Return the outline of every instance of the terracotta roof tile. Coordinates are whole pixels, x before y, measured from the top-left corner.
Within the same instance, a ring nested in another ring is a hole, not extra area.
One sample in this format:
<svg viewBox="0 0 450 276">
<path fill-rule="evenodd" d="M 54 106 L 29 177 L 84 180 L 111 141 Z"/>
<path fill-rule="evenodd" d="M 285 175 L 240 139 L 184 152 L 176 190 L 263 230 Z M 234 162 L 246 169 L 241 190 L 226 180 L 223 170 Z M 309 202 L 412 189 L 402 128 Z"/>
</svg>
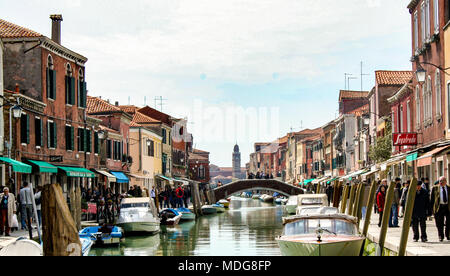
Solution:
<svg viewBox="0 0 450 276">
<path fill-rule="evenodd" d="M 136 113 L 136 112 L 139 108 L 137 106 L 131 105 L 120 105 L 119 108 L 123 111 L 132 115 L 132 114 Z"/>
<path fill-rule="evenodd" d="M 133 116 L 133 120 L 132 121 L 139 124 L 157 123 L 161 122 L 159 121 L 154 119 L 139 112 L 135 112 Z"/>
<path fill-rule="evenodd" d="M 0 37 L 3 38 L 10 38 L 31 37 L 43 37 L 43 35 L 28 29 L 9 22 L 2 19 L 0 19 Z"/>
<path fill-rule="evenodd" d="M 376 81 L 378 85 L 404 85 L 404 84 L 409 82 L 413 77 L 413 72 L 411 71 L 375 71 Z"/>
<path fill-rule="evenodd" d="M 346 114 L 354 114 L 356 116 L 362 116 L 364 114 L 369 112 L 369 104 L 367 104 L 349 112 Z"/>
<path fill-rule="evenodd" d="M 210 152 L 205 151 L 197 149 L 193 149 L 193 153 L 196 153 L 199 154 L 197 153 L 202 154 L 209 154 Z"/>
<path fill-rule="evenodd" d="M 344 99 L 352 99 L 365 98 L 368 96 L 369 92 L 365 91 L 354 91 L 344 90 L 340 90 L 339 101 L 341 101 Z"/>
<path fill-rule="evenodd" d="M 101 99 L 97 97 L 88 96 L 87 99 L 86 106 L 87 104 L 86 111 L 89 114 L 93 114 L 105 112 L 120 112 L 121 110 L 120 108 L 107 102 L 107 101 Z"/>
</svg>

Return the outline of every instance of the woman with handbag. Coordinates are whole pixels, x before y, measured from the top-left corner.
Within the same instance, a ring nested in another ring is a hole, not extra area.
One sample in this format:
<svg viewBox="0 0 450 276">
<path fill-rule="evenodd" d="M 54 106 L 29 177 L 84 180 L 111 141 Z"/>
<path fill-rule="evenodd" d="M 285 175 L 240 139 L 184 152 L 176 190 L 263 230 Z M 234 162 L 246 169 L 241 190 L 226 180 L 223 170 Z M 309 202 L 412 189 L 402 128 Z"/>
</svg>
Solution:
<svg viewBox="0 0 450 276">
<path fill-rule="evenodd" d="M 9 193 L 9 188 L 5 187 L 2 194 L 0 194 L 0 235 L 10 236 L 10 228 L 13 227 L 13 217 L 16 213 L 16 207 L 15 196 L 11 193 Z"/>
</svg>

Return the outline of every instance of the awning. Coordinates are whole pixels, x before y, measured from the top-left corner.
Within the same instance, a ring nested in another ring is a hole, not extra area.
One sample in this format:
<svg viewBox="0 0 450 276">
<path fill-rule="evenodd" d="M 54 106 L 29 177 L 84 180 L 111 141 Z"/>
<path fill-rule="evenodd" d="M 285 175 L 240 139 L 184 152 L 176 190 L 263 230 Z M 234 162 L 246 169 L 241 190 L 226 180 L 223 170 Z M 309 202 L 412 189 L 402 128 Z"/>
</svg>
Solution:
<svg viewBox="0 0 450 276">
<path fill-rule="evenodd" d="M 4 161 L 2 162 L 9 163 L 12 167 L 13 172 L 26 173 L 28 174 L 32 172 L 32 166 L 15 160 L 8 158 L 4 157 L 0 157 L 0 161 Z"/>
<path fill-rule="evenodd" d="M 109 183 L 110 182 L 116 182 L 117 178 L 113 175 L 108 172 L 100 170 L 95 170 L 95 172 L 96 172 L 107 177 Z"/>
<path fill-rule="evenodd" d="M 328 179 L 329 178 L 331 177 L 327 176 L 319 179 L 316 179 L 312 181 L 312 184 L 317 184 L 322 182 Z"/>
<path fill-rule="evenodd" d="M 417 160 L 418 156 L 418 152 L 414 152 L 416 153 L 409 154 L 406 159 L 406 162 L 412 162 L 416 160 Z"/>
<path fill-rule="evenodd" d="M 379 169 L 375 169 L 377 170 L 372 170 L 361 175 L 362 179 L 365 180 L 368 178 L 366 177 L 380 171 Z"/>
<path fill-rule="evenodd" d="M 39 168 L 39 172 L 42 173 L 57 173 L 58 169 L 57 167 L 48 163 L 42 161 L 28 160 L 28 162 L 32 163 L 32 164 L 37 166 Z"/>
<path fill-rule="evenodd" d="M 405 160 L 405 154 L 403 154 L 398 156 L 397 156 L 390 159 L 385 163 L 389 166 L 397 164 Z"/>
<path fill-rule="evenodd" d="M 134 178 L 143 180 L 148 179 L 153 179 L 152 177 L 148 176 L 144 176 L 133 174 L 128 174 L 129 176 Z"/>
<path fill-rule="evenodd" d="M 422 167 L 426 166 L 431 165 L 433 156 L 438 153 L 450 147 L 450 145 L 448 145 L 446 146 L 440 147 L 430 151 L 417 159 L 417 165 L 418 167 Z"/>
<path fill-rule="evenodd" d="M 111 175 L 112 174 L 116 177 L 116 181 L 114 182 L 119 183 L 129 183 L 129 179 L 128 178 L 123 172 L 119 172 L 111 171 Z"/>
<path fill-rule="evenodd" d="M 334 181 L 339 179 L 337 178 L 332 178 L 331 180 L 327 181 L 327 184 L 329 184 Z"/>
<path fill-rule="evenodd" d="M 173 181 L 182 183 L 184 186 L 189 186 L 189 182 L 188 181 L 175 178 L 174 177 Z"/>
<path fill-rule="evenodd" d="M 95 174 L 92 172 L 84 168 L 76 167 L 61 167 L 59 166 L 57 167 L 65 172 L 66 172 L 67 176 L 72 177 L 80 177 L 91 178 L 95 178 Z"/>
<path fill-rule="evenodd" d="M 307 185 L 308 184 L 315 180 L 316 179 L 308 179 L 310 180 L 305 180 L 303 183 L 303 185 Z"/>
<path fill-rule="evenodd" d="M 341 180 L 343 180 L 347 179 L 352 180 L 353 178 L 354 177 L 355 177 L 367 172 L 367 169 L 362 169 L 364 170 L 360 170 L 352 173 L 348 175 L 341 178 Z"/>
</svg>

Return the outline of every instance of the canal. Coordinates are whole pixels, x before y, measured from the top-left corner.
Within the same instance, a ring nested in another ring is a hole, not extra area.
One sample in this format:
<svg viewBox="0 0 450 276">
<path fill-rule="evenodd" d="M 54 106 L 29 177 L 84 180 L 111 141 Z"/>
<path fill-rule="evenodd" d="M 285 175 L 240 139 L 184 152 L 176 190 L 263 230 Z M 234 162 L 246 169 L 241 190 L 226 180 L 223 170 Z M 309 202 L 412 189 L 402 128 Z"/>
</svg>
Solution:
<svg viewBox="0 0 450 276">
<path fill-rule="evenodd" d="M 256 200 L 233 197 L 229 209 L 224 213 L 200 217 L 195 221 L 181 223 L 174 227 L 168 227 L 162 226 L 159 234 L 152 236 L 126 237 L 125 241 L 118 247 L 106 248 L 92 248 L 90 255 L 95 256 L 210 256 L 277 256 L 281 254 L 274 237 L 281 235 L 283 229 L 282 222 L 282 217 L 286 215 L 284 207 L 273 204 L 269 204 Z"/>
</svg>

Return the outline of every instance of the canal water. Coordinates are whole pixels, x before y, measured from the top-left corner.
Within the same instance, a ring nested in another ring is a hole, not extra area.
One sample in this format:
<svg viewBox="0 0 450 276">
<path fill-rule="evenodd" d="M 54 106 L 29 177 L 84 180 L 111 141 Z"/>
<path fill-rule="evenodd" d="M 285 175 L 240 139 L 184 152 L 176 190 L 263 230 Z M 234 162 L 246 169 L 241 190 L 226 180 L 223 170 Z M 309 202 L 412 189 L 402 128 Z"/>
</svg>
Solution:
<svg viewBox="0 0 450 276">
<path fill-rule="evenodd" d="M 229 209 L 224 213 L 200 217 L 196 221 L 188 222 L 183 222 L 173 227 L 162 226 L 159 234 L 152 236 L 126 237 L 125 241 L 118 247 L 102 248 L 92 248 L 90 255 L 95 256 L 210 256 L 277 256 L 281 254 L 275 238 L 283 233 L 282 217 L 286 215 L 284 207 L 279 205 L 263 203 L 259 200 L 248 199 L 233 197 Z"/>
</svg>

